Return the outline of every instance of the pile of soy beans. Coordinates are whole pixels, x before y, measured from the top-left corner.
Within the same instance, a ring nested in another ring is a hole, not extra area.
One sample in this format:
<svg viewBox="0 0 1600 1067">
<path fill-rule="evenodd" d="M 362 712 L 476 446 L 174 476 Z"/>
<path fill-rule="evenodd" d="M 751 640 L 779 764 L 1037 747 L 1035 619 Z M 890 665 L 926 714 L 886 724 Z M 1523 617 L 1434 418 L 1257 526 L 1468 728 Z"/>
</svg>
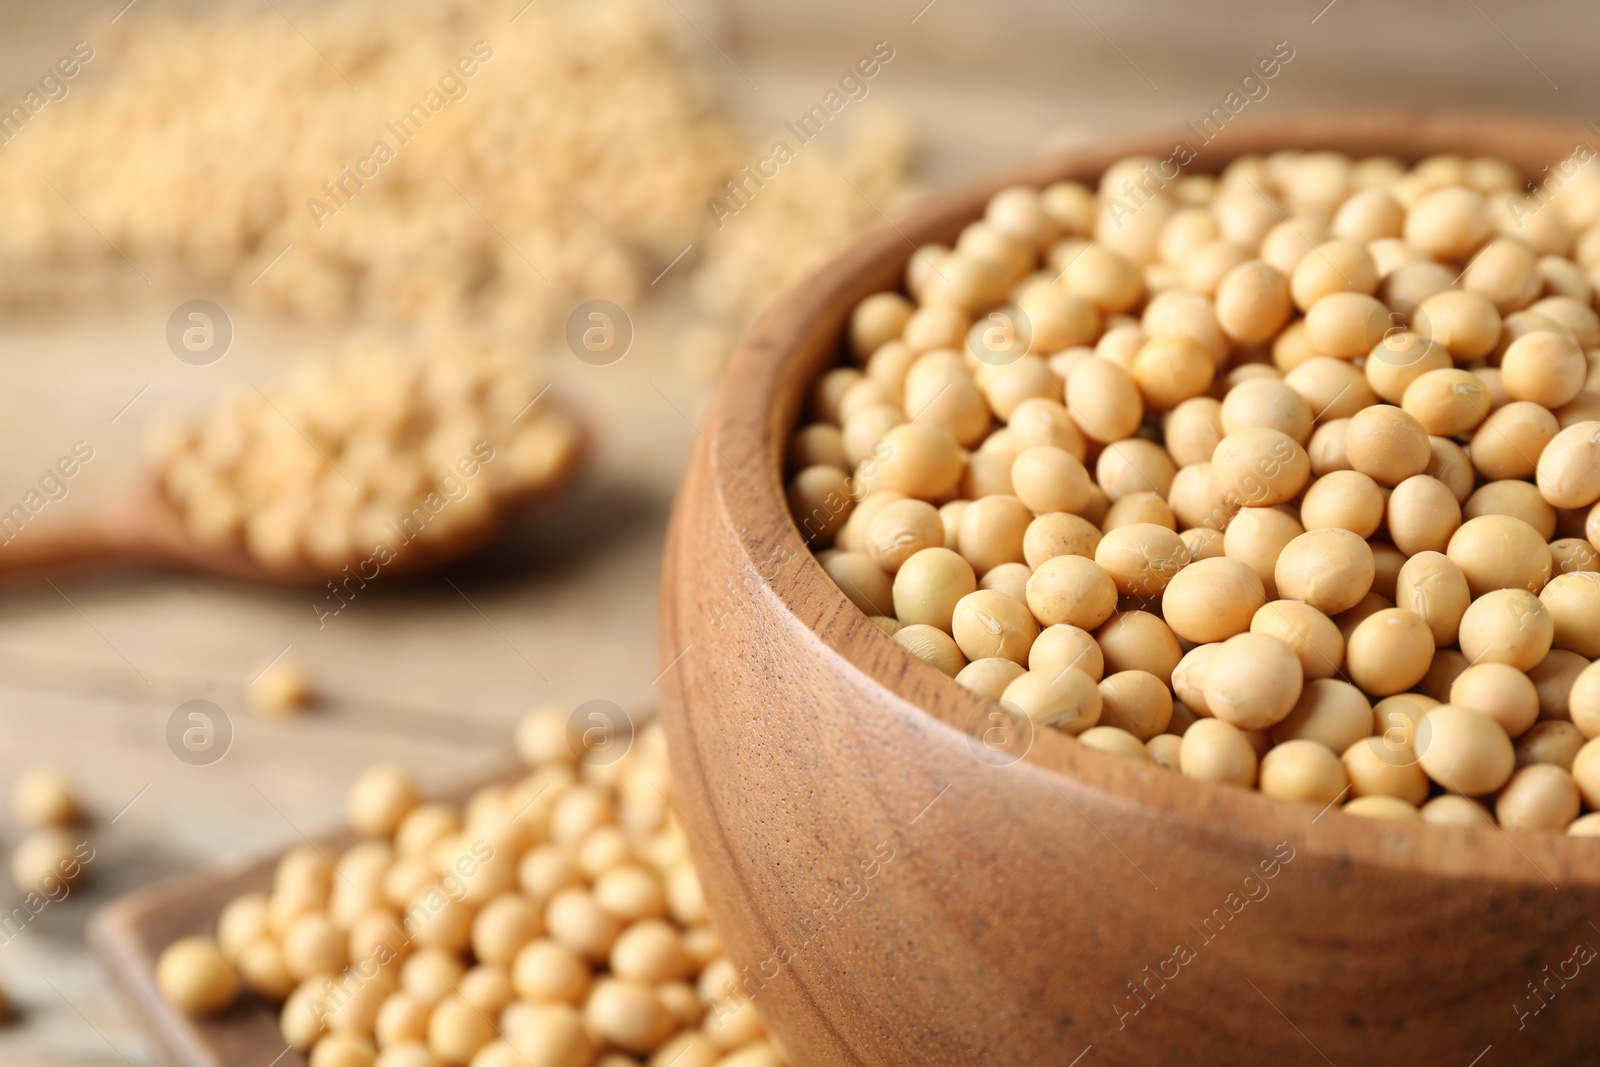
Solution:
<svg viewBox="0 0 1600 1067">
<path fill-rule="evenodd" d="M 531 770 L 517 781 L 480 788 L 463 807 L 420 800 L 411 779 L 395 767 L 377 766 L 360 775 L 349 793 L 349 818 L 362 840 L 334 859 L 313 845 L 298 846 L 280 860 L 270 892 L 244 894 L 222 909 L 213 937 L 196 934 L 168 945 L 157 964 L 157 984 L 171 1004 L 196 1017 L 227 1012 L 244 990 L 281 1008 L 281 1036 L 317 1067 L 781 1067 L 786 1061 L 765 1032 L 744 978 L 724 954 L 707 912 L 673 808 L 662 733 L 653 723 L 642 730 L 627 753 L 609 764 L 574 757 L 566 708 L 530 712 L 518 730 L 517 746 Z"/>
<path fill-rule="evenodd" d="M 951 246 L 923 245 L 909 260 L 903 291 L 866 296 L 850 317 L 842 365 L 823 374 L 787 452 L 789 502 L 796 522 L 831 579 L 885 634 L 974 693 L 1097 749 L 1279 797 L 1381 818 L 1600 835 L 1600 579 L 1600 177 L 1590 168 L 1534 186 L 1503 161 L 1435 155 L 1409 167 L 1395 159 L 1284 152 L 1234 161 L 1219 174 L 1172 177 L 1157 159 L 1128 158 L 1105 171 L 1097 191 L 1077 182 L 1000 191 Z"/>
<path fill-rule="evenodd" d="M 181 512 L 190 534 L 203 546 L 238 547 L 267 569 L 337 574 L 347 566 L 371 572 L 411 553 L 436 553 L 479 538 L 499 522 L 510 505 L 554 487 L 569 474 L 580 449 L 580 431 L 554 401 L 541 397 L 548 384 L 512 350 L 459 334 L 419 351 L 375 334 L 351 338 L 333 359 L 304 361 L 279 385 L 266 391 L 250 386 L 218 403 L 194 422 L 165 424 L 152 432 L 150 450 L 166 496 Z"/>
</svg>

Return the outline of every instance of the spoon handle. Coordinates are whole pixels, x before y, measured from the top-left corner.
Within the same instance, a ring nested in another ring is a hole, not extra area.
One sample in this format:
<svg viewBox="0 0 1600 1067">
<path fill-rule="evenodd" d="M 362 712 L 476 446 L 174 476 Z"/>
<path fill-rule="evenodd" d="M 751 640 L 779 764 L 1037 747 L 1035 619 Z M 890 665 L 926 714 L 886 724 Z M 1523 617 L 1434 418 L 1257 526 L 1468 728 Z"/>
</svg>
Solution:
<svg viewBox="0 0 1600 1067">
<path fill-rule="evenodd" d="M 9 512 L 0 512 L 0 573 L 15 573 L 91 564 L 117 558 L 154 555 L 149 546 L 142 552 L 139 539 L 101 516 L 72 523 L 53 523 L 48 526 L 39 525 L 17 517 L 20 506 Z"/>
</svg>

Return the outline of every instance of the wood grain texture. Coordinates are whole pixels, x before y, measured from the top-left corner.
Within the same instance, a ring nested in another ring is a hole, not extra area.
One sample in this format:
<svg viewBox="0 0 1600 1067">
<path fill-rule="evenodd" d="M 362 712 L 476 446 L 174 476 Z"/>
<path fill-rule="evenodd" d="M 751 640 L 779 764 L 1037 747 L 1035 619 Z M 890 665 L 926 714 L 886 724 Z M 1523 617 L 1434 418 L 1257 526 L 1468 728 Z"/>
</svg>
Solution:
<svg viewBox="0 0 1600 1067">
<path fill-rule="evenodd" d="M 810 380 L 835 359 L 841 326 L 857 299 L 897 284 L 914 243 L 950 239 L 1000 185 L 1096 176 L 1108 162 L 1135 150 L 1167 155 L 1171 144 L 1153 139 L 1055 159 L 931 202 L 895 228 L 883 228 L 778 302 L 743 341 L 705 425 L 670 528 L 663 592 L 661 661 L 695 648 L 663 682 L 663 709 L 688 836 L 717 925 L 771 1028 L 804 1067 L 964 1063 L 1095 1064 L 1204 1063 L 1470 1064 L 1489 1047 L 1512 1062 L 1591 1063 L 1600 980 L 1553 981 L 1539 1015 L 1530 989 L 1571 958 L 1576 944 L 1600 945 L 1600 850 L 1581 840 L 1474 829 L 1385 824 L 1282 802 L 1095 752 L 1044 729 L 1019 764 L 994 767 L 978 759 L 968 729 L 987 725 L 977 700 L 880 634 L 816 566 L 785 508 L 780 457 Z M 1415 158 L 1445 150 L 1502 156 L 1534 173 L 1571 150 L 1575 127 L 1516 116 L 1306 117 L 1290 125 L 1236 130 L 1202 157 L 1202 170 L 1271 147 L 1328 148 Z"/>
</svg>

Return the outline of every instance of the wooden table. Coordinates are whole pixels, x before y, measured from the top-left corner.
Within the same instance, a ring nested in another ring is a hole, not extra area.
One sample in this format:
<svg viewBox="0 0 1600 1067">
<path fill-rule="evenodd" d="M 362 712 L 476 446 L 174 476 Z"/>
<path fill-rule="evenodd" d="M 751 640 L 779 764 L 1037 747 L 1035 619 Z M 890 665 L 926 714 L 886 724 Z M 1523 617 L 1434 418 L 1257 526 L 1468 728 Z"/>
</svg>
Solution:
<svg viewBox="0 0 1600 1067">
<path fill-rule="evenodd" d="M 378 759 L 407 764 L 429 788 L 444 790 L 505 762 L 512 722 L 531 703 L 605 698 L 644 714 L 652 704 L 659 537 L 711 383 L 674 360 L 674 341 L 687 320 L 684 276 L 636 311 L 637 343 L 621 364 L 597 369 L 554 351 L 558 390 L 600 430 L 593 466 L 574 494 L 487 554 L 440 575 L 379 583 L 319 631 L 308 593 L 256 588 L 169 572 L 74 573 L 5 583 L 0 621 L 0 787 L 25 765 L 52 762 L 71 772 L 93 814 L 94 880 L 0 948 L 0 976 L 21 1018 L 0 1031 L 0 1060 L 9 1065 L 150 1063 L 149 1052 L 85 950 L 82 927 L 93 906 L 131 888 L 194 866 L 259 855 L 338 825 L 349 779 Z M 1377 9 L 1349 0 L 1282 5 L 1253 0 L 1216 8 L 1029 0 L 896 0 L 871 7 L 835 0 L 796 5 L 734 0 L 727 9 L 676 0 L 687 40 L 706 30 L 727 56 L 700 45 L 697 56 L 754 142 L 764 144 L 880 38 L 897 48 L 866 105 L 909 115 L 925 149 L 918 173 L 935 185 L 990 170 L 1040 150 L 1136 126 L 1173 128 L 1209 109 L 1276 40 L 1292 41 L 1297 55 L 1255 110 L 1381 104 L 1518 107 L 1580 116 L 1600 77 L 1587 58 L 1596 16 L 1573 0 L 1529 10 L 1496 0 Z M 184 294 L 148 294 L 128 307 L 80 310 L 0 325 L 0 509 L 10 506 L 74 440 L 91 442 L 96 458 L 24 537 L 113 501 L 139 469 L 138 441 L 150 418 L 162 410 L 194 408 L 232 383 L 270 379 L 289 353 L 328 339 L 300 326 L 237 315 L 234 351 L 210 368 L 183 365 L 164 347 L 164 321 Z M 31 79 L 88 25 L 107 23 L 125 0 L 0 13 L 0 99 Z M 288 647 L 313 673 L 321 701 L 306 717 L 274 722 L 246 711 L 243 689 L 253 668 Z M 196 697 L 220 704 L 238 731 L 232 752 L 213 767 L 188 767 L 167 750 L 163 729 L 174 707 Z M 16 828 L 0 823 L 0 845 L 15 843 Z"/>
</svg>

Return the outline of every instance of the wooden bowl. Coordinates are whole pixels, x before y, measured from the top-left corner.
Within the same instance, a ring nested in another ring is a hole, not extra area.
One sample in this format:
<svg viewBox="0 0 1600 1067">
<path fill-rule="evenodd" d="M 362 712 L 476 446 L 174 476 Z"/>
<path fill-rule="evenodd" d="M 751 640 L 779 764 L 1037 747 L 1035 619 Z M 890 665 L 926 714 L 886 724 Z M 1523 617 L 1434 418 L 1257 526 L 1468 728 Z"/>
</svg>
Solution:
<svg viewBox="0 0 1600 1067">
<path fill-rule="evenodd" d="M 898 286 L 914 243 L 951 240 L 1001 186 L 1071 178 L 1093 182 L 1107 164 L 1131 152 L 1170 156 L 1179 131 L 1037 164 L 927 203 L 901 223 L 875 232 L 779 300 L 741 343 L 712 406 L 678 500 L 667 547 L 661 636 L 662 698 L 682 818 L 717 926 L 773 1034 L 798 1065 L 1256 1063 L 1449 1065 L 1595 1062 L 1593 1022 L 1600 1014 L 1600 847 L 1583 839 L 1372 821 L 1264 797 L 1092 751 L 1060 733 L 1041 729 L 1019 763 L 994 759 L 972 735 L 989 725 L 977 699 L 887 639 L 835 587 L 810 555 L 786 509 L 781 457 L 811 381 L 837 358 L 842 325 L 860 297 Z M 1217 169 L 1237 155 L 1290 147 L 1419 158 L 1442 151 L 1501 156 L 1539 177 L 1588 137 L 1581 127 L 1514 116 L 1307 117 L 1272 129 L 1230 129 L 1200 153 L 1197 169 Z"/>
</svg>

